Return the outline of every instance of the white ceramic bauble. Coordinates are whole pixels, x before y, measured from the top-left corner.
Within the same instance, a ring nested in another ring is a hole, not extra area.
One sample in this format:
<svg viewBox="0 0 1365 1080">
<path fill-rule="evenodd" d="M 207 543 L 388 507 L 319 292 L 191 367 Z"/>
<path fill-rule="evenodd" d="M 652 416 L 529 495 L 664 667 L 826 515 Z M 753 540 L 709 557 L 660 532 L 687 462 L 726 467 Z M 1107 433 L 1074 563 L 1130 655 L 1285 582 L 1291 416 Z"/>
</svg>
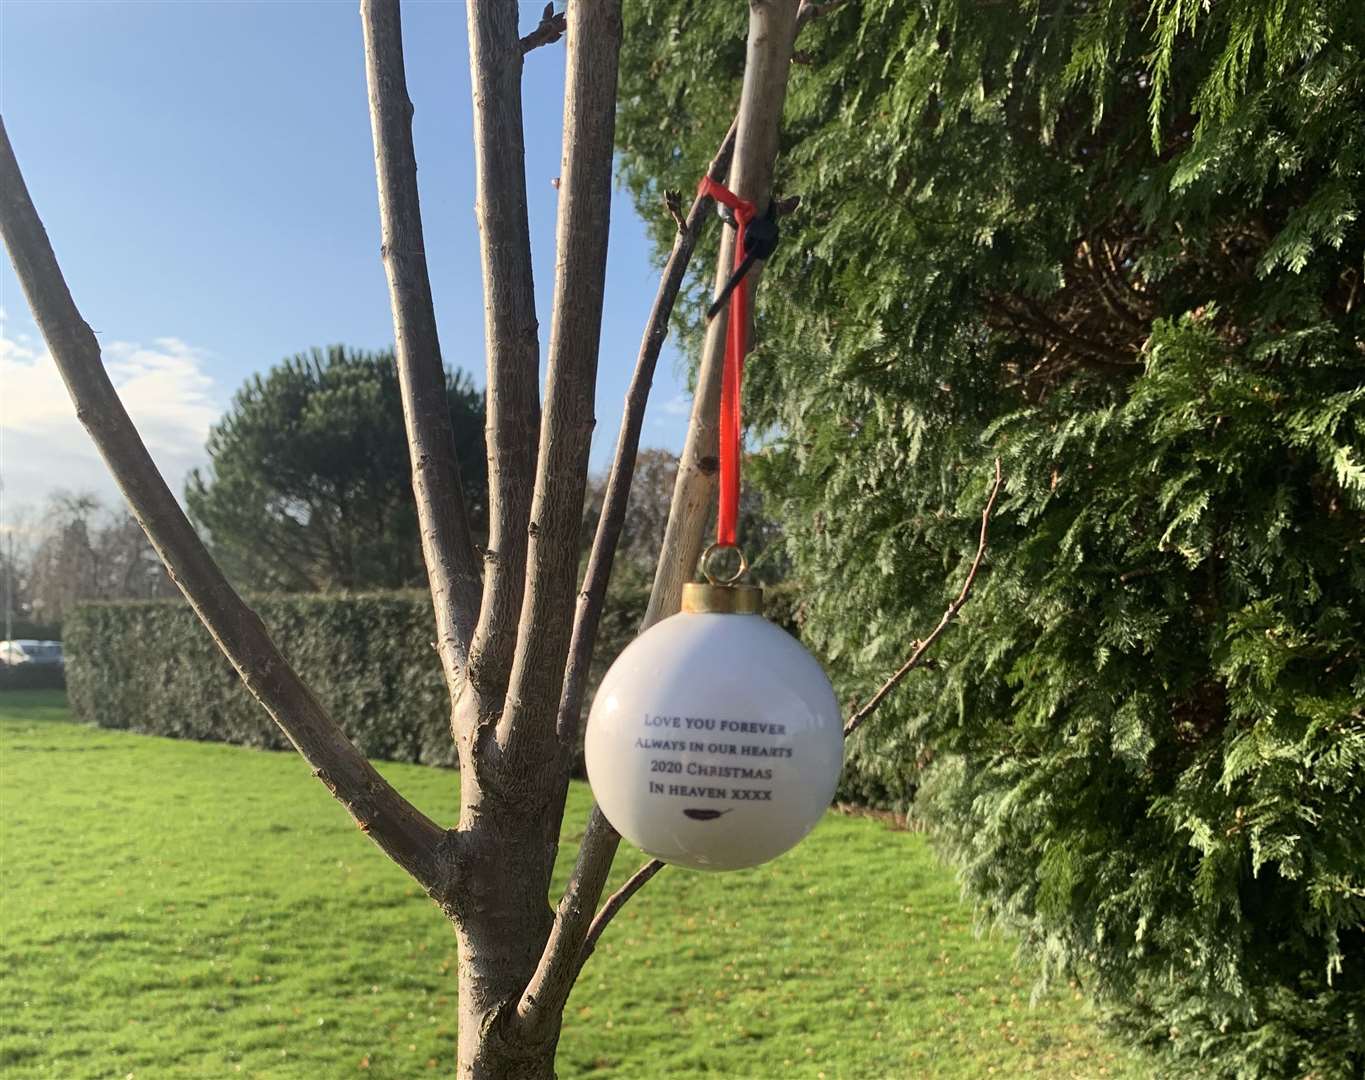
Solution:
<svg viewBox="0 0 1365 1080">
<path fill-rule="evenodd" d="M 585 749 L 588 777 L 599 806 L 614 828 L 643 851 L 667 862 L 696 869 L 725 870 L 755 866 L 788 851 L 814 827 L 831 802 L 842 762 L 842 723 L 834 691 L 817 661 L 792 637 L 758 614 L 707 613 L 679 613 L 653 626 L 627 647 L 605 675 L 590 710 Z"/>
</svg>

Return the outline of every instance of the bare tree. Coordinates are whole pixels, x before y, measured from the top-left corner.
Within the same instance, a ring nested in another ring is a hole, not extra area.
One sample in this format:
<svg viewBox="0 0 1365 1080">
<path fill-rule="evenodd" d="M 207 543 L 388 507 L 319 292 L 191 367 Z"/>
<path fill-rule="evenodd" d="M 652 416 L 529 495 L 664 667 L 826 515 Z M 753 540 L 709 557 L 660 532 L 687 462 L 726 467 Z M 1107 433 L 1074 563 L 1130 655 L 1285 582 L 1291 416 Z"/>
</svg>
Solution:
<svg viewBox="0 0 1365 1080">
<path fill-rule="evenodd" d="M 481 558 L 471 539 L 456 457 L 425 257 L 397 0 L 361 0 L 385 268 L 390 291 L 414 491 L 461 769 L 459 818 L 451 828 L 429 820 L 383 779 L 343 735 L 215 565 L 153 464 L 104 371 L 97 343 L 70 296 L 0 123 L 0 224 L 19 279 L 78 411 L 167 569 L 249 688 L 367 835 L 420 884 L 453 923 L 459 943 L 458 1075 L 465 1078 L 552 1078 L 564 1006 L 579 971 L 611 917 L 661 866 L 650 862 L 603 904 L 601 897 L 620 838 L 594 809 L 566 888 L 555 908 L 548 901 L 582 699 L 603 597 L 625 512 L 646 397 L 675 297 L 710 203 L 699 196 L 681 223 L 645 333 L 584 582 L 578 582 L 581 511 L 588 465 L 608 233 L 618 56 L 622 34 L 620 0 L 580 0 L 519 38 L 516 0 L 469 0 L 477 196 L 486 312 L 490 543 Z M 562 35 L 568 39 L 556 276 L 543 401 L 526 202 L 521 89 L 523 56 Z M 751 0 L 747 63 L 737 120 L 709 171 L 763 211 L 770 191 L 780 117 L 797 28 L 815 10 L 794 0 Z M 686 448 L 680 464 L 645 626 L 677 610 L 682 583 L 693 574 L 714 489 L 717 400 L 726 321 L 722 314 L 708 329 Z M 732 265 L 732 235 L 720 244 L 718 282 Z"/>
<path fill-rule="evenodd" d="M 28 539 L 28 553 L 21 571 L 29 605 L 34 617 L 59 624 L 76 604 L 93 601 L 166 598 L 176 591 L 136 520 L 125 510 L 110 510 L 94 494 L 56 491 L 49 496 L 45 509 Z"/>
<path fill-rule="evenodd" d="M 616 550 L 616 567 L 643 571 L 652 579 L 655 561 L 666 533 L 680 460 L 678 455 L 668 450 L 655 448 L 638 451 L 631 485 L 628 512 Z M 787 564 L 782 547 L 782 531 L 779 523 L 768 515 L 763 495 L 756 486 L 742 489 L 739 510 L 739 530 L 752 571 L 764 571 L 763 581 L 782 580 Z M 605 504 L 610 476 L 602 475 L 589 477 L 584 514 L 584 527 L 589 545 Z M 708 507 L 708 530 L 713 524 L 714 507 Z"/>
</svg>

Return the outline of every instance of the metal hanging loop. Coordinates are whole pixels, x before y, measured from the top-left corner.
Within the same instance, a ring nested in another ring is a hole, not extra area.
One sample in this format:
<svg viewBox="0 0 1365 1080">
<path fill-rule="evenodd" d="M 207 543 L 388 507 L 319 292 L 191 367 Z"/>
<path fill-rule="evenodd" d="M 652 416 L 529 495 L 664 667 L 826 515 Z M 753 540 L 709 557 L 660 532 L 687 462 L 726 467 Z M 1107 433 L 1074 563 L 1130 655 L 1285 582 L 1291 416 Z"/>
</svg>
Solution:
<svg viewBox="0 0 1365 1080">
<path fill-rule="evenodd" d="M 710 545 L 703 553 L 699 561 L 699 567 L 706 578 L 713 585 L 734 585 L 748 573 L 749 565 L 743 552 L 737 545 L 717 542 Z M 726 551 L 733 551 L 738 557 L 738 566 L 733 572 L 727 575 L 717 561 Z"/>
</svg>

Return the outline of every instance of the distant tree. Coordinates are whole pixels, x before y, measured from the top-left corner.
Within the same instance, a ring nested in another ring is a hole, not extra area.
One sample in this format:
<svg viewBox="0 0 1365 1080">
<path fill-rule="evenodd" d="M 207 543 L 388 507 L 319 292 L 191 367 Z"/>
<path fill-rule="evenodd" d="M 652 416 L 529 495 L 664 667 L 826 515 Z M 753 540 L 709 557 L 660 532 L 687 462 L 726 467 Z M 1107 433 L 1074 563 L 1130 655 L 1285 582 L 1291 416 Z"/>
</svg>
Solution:
<svg viewBox="0 0 1365 1080">
<path fill-rule="evenodd" d="M 152 599 L 176 596 L 177 591 L 135 518 L 126 509 L 110 510 L 95 495 L 54 492 L 31 533 L 25 557 L 16 568 L 18 610 L 32 621 L 58 627 L 73 608 L 83 602 L 128 599 Z"/>
<path fill-rule="evenodd" d="M 232 576 L 252 589 L 290 591 L 413 587 L 425 581 L 398 377 L 392 352 L 364 352 L 336 346 L 295 356 L 247 382 L 208 437 L 209 467 L 190 473 L 185 497 L 190 514 Z M 464 373 L 446 372 L 446 388 L 471 522 L 477 538 L 486 531 L 486 470 L 483 447 L 483 400 Z"/>
<path fill-rule="evenodd" d="M 657 448 L 639 451 L 627 511 L 616 555 L 618 574 L 623 573 L 635 584 L 630 587 L 648 594 L 655 564 L 663 545 L 679 461 L 678 454 Z M 745 549 L 752 562 L 755 579 L 767 585 L 783 580 L 788 564 L 781 527 L 766 511 L 764 496 L 757 487 L 750 485 L 741 492 L 739 532 L 745 537 Z M 584 550 L 588 547 L 602 509 L 607 477 L 601 474 L 588 478 L 583 525 Z"/>
<path fill-rule="evenodd" d="M 1053 972 L 1078 971 L 1174 1069 L 1205 1077 L 1365 1076 L 1365 421 L 1365 5 L 1337 0 L 972 3 L 959 0 L 831 4 L 802 39 L 788 102 L 777 185 L 803 199 L 765 273 L 761 337 L 747 373 L 751 417 L 784 435 L 768 462 L 809 617 L 805 630 L 853 691 L 897 656 L 943 604 L 947 571 L 971 558 L 979 493 L 997 453 L 1010 479 L 983 586 L 932 676 L 914 684 L 850 746 L 861 794 L 915 799 L 986 912 L 1017 928 Z M 641 0 L 629 6 L 633 47 L 624 53 L 618 147 L 642 208 L 695 181 L 693 162 L 721 136 L 742 70 L 733 5 Z M 666 250 L 672 223 L 648 216 Z"/>
<path fill-rule="evenodd" d="M 44 628 L 43 634 L 33 633 L 32 606 L 29 591 L 29 569 L 33 532 L 26 509 L 17 514 L 10 505 L 0 505 L 5 515 L 5 527 L 0 530 L 0 605 L 4 605 L 0 617 L 0 636 L 8 638 L 56 637 L 55 628 Z"/>
</svg>

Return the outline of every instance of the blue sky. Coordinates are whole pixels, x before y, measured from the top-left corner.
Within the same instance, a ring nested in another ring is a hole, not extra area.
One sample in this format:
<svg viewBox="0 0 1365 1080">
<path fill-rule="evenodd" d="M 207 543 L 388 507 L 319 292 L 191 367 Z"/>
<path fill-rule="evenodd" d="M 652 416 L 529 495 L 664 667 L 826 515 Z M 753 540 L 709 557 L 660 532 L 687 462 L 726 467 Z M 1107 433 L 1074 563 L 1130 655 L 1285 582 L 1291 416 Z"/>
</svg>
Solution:
<svg viewBox="0 0 1365 1080">
<path fill-rule="evenodd" d="M 79 308 L 99 335 L 111 373 L 175 490 L 201 456 L 204 433 L 248 374 L 317 344 L 388 347 L 393 335 L 382 268 L 360 28 L 356 0 L 297 2 L 102 2 L 0 0 L 0 111 Z M 464 4 L 409 0 L 404 6 L 404 36 L 428 253 L 444 357 L 483 384 L 482 305 L 476 228 Z M 0 357 L 3 496 L 11 507 L 37 504 L 53 487 L 116 493 L 74 417 L 6 259 L 0 271 L 0 304 L 5 316 Z M 593 459 L 599 469 L 609 462 L 624 393 L 658 276 L 641 224 L 625 194 L 618 192 L 613 212 Z M 542 338 L 549 331 L 564 56 L 562 43 L 529 54 L 525 74 L 528 194 Z M 676 352 L 666 348 L 653 393 L 643 441 L 675 449 L 681 445 L 687 407 Z M 535 26 L 543 3 L 522 7 L 523 31 Z"/>
</svg>

